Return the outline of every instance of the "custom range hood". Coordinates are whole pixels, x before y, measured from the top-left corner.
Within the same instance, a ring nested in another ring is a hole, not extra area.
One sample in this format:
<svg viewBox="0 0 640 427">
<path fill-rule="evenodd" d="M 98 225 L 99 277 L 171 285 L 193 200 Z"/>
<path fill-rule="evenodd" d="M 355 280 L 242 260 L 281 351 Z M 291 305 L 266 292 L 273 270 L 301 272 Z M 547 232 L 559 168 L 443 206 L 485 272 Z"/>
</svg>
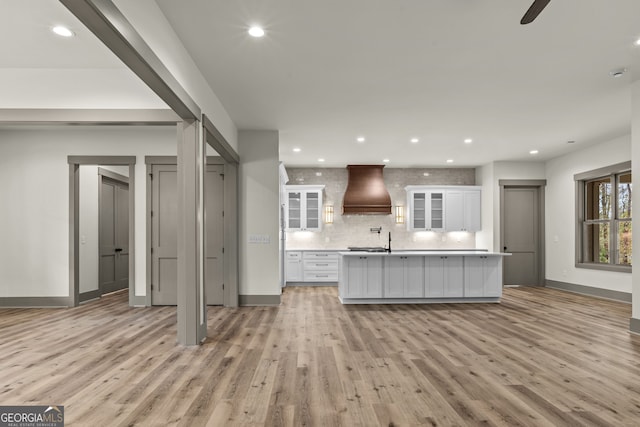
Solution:
<svg viewBox="0 0 640 427">
<path fill-rule="evenodd" d="M 343 215 L 354 214 L 371 214 L 390 215 L 392 210 L 391 199 L 383 181 L 383 171 L 384 165 L 348 165 L 348 182 L 343 201 Z"/>
</svg>

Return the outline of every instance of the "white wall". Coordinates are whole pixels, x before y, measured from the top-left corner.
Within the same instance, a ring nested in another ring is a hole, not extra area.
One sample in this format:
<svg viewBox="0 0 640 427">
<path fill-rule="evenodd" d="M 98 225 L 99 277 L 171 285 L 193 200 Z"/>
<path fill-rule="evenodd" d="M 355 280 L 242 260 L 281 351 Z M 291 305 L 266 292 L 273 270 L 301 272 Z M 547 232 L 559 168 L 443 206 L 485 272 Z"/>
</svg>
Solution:
<svg viewBox="0 0 640 427">
<path fill-rule="evenodd" d="M 175 127 L 133 127 L 75 127 L 5 128 L 0 130 L 0 197 L 3 207 L 10 203 L 11 209 L 0 209 L 0 297 L 68 296 L 69 278 L 69 169 L 67 161 L 67 155 L 133 155 L 137 157 L 135 176 L 135 219 L 136 295 L 144 295 L 146 283 L 146 167 L 144 163 L 144 155 L 176 155 L 177 136 Z"/>
<path fill-rule="evenodd" d="M 277 131 L 240 131 L 238 137 L 240 161 L 239 170 L 239 210 L 240 214 L 239 227 L 239 295 L 280 295 L 281 291 L 279 280 L 279 135 Z M 248 243 L 251 235 L 269 236 L 269 243 Z"/>
<path fill-rule="evenodd" d="M 96 290 L 99 288 L 99 214 L 98 189 L 99 183 L 97 166 L 89 165 L 80 166 L 79 189 L 79 274 L 79 289 L 80 293 Z"/>
<path fill-rule="evenodd" d="M 122 0 L 113 1 L 171 73 L 193 99 L 235 150 L 238 151 L 238 143 L 237 128 L 219 100 L 208 84 L 179 38 L 154 0 L 138 0 L 134 1 Z M 195 9 L 193 13 L 199 13 Z"/>
<path fill-rule="evenodd" d="M 624 292 L 631 292 L 631 274 L 575 268 L 575 186 L 574 175 L 580 173 L 631 160 L 631 143 L 630 136 L 625 136 L 577 151 L 548 161 L 546 165 L 547 184 L 546 197 L 546 279 Z"/>
<path fill-rule="evenodd" d="M 482 227 L 481 231 L 475 233 L 476 241 L 476 248 L 481 249 L 487 249 L 494 252 L 494 241 L 493 237 L 494 225 L 494 199 L 496 196 L 494 186 L 494 164 L 491 163 L 486 165 L 476 168 L 476 185 L 482 186 L 481 209 L 481 215 Z"/>
</svg>

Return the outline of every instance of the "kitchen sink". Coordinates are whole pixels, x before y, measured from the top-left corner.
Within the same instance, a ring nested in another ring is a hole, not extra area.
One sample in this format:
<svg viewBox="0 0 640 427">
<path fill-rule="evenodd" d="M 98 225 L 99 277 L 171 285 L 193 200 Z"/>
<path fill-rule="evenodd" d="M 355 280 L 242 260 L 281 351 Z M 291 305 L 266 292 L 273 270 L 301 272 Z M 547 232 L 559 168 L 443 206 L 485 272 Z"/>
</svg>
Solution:
<svg viewBox="0 0 640 427">
<path fill-rule="evenodd" d="M 382 247 L 348 247 L 349 251 L 371 252 L 386 252 L 387 250 L 386 248 Z"/>
</svg>

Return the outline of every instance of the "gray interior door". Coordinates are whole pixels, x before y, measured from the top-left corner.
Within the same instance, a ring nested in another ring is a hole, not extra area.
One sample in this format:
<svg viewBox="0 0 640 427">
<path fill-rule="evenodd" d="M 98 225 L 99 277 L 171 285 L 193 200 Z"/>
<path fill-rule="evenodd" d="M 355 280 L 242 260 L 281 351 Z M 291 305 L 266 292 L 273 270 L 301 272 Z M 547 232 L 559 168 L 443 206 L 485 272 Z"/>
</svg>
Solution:
<svg viewBox="0 0 640 427">
<path fill-rule="evenodd" d="M 152 235 L 151 239 L 152 245 L 152 305 L 177 305 L 177 182 L 177 165 L 152 165 L 152 208 L 151 213 Z"/>
<path fill-rule="evenodd" d="M 152 280 L 152 305 L 177 305 L 177 167 L 173 165 L 152 165 L 152 213 L 151 217 L 152 231 Z M 208 165 L 205 177 L 205 246 L 205 290 L 207 305 L 223 305 L 223 229 L 224 225 L 223 212 L 223 165 Z"/>
<path fill-rule="evenodd" d="M 513 254 L 504 258 L 504 285 L 540 285 L 539 268 L 540 257 L 539 234 L 539 221 L 540 217 L 539 206 L 539 189 L 535 187 L 521 188 L 509 188 L 505 187 L 503 204 L 504 208 L 503 215 L 503 235 L 504 251 Z"/>
<path fill-rule="evenodd" d="M 99 204 L 99 288 L 103 294 L 130 287 L 129 286 L 129 205 L 128 184 L 101 176 Z"/>
<path fill-rule="evenodd" d="M 224 169 L 223 165 L 207 165 L 207 171 L 205 177 L 205 222 L 206 232 L 205 237 L 206 241 L 205 288 L 206 301 L 207 305 L 223 305 L 224 300 L 223 285 L 224 270 L 223 257 L 223 237 L 224 221 L 223 217 L 224 197 L 223 189 Z"/>
</svg>

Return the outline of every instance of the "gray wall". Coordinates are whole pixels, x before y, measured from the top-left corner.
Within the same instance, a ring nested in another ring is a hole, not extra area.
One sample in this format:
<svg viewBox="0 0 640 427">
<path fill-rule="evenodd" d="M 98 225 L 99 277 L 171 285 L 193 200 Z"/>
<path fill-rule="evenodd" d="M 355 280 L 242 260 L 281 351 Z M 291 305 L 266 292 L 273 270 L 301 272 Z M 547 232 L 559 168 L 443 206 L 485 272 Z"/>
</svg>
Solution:
<svg viewBox="0 0 640 427">
<path fill-rule="evenodd" d="M 395 215 L 342 215 L 342 200 L 347 184 L 347 168 L 287 168 L 290 184 L 325 184 L 323 205 L 332 204 L 334 208 L 334 224 L 322 224 L 322 232 L 287 232 L 286 249 L 345 249 L 349 246 L 383 246 L 387 244 L 389 230 L 392 234 L 392 248 L 426 249 L 435 248 L 475 248 L 475 233 L 456 232 L 452 233 L 420 232 L 409 232 L 405 224 L 395 224 Z M 390 194 L 393 206 L 400 205 L 407 207 L 405 185 L 474 185 L 476 172 L 474 168 L 384 168 L 385 184 Z M 369 232 L 371 227 L 382 227 L 382 234 Z"/>
</svg>

